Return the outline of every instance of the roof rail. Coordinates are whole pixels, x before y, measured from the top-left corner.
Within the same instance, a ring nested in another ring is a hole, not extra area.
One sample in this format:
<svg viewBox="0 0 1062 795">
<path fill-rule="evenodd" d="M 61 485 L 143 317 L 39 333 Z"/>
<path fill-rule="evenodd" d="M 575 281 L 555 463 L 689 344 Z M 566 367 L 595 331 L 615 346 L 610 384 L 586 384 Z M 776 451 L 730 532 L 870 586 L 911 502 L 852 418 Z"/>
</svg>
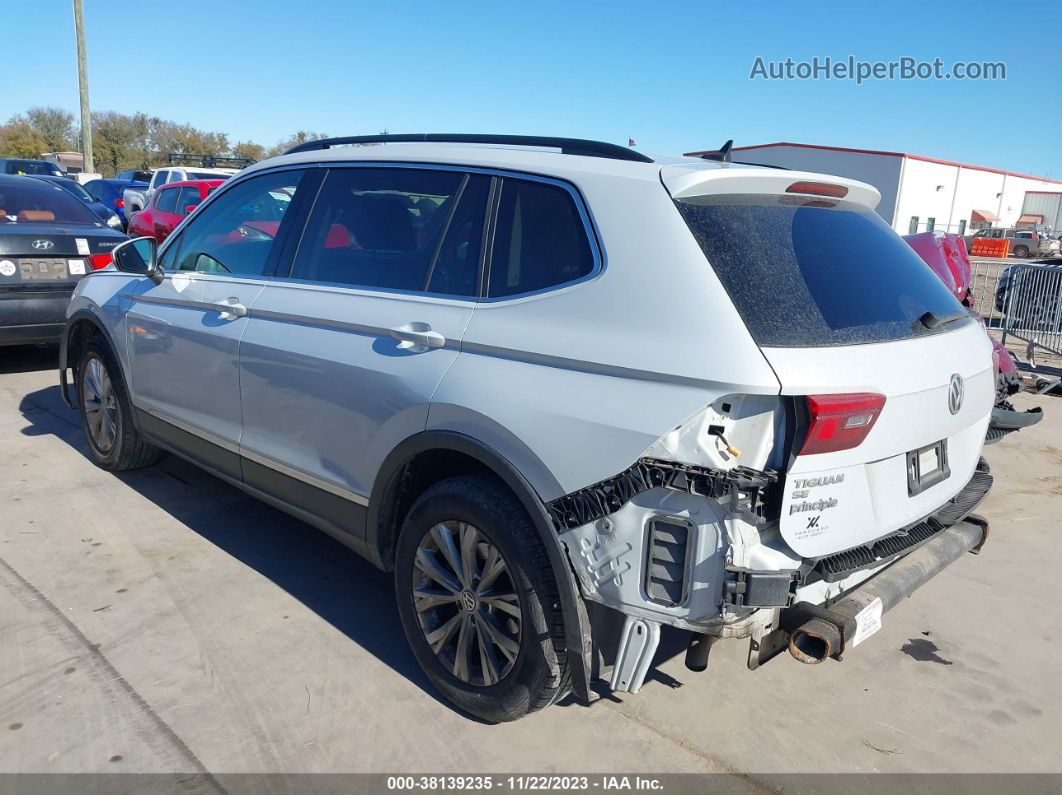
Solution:
<svg viewBox="0 0 1062 795">
<path fill-rule="evenodd" d="M 497 134 L 468 134 L 421 133 L 417 134 L 386 134 L 336 137 L 304 142 L 286 150 L 286 154 L 324 149 L 342 145 L 419 142 L 447 143 L 491 144 L 519 146 L 559 148 L 563 154 L 569 154 L 648 163 L 654 162 L 651 158 L 630 148 L 611 143 L 580 139 L 556 137 Z"/>
</svg>

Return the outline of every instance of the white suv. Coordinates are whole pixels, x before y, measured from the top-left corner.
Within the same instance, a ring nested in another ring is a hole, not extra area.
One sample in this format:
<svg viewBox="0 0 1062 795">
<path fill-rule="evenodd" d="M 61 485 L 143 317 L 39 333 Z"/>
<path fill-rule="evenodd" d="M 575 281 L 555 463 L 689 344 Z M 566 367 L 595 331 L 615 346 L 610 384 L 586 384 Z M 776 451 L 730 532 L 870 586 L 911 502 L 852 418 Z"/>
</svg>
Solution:
<svg viewBox="0 0 1062 795">
<path fill-rule="evenodd" d="M 984 539 L 988 527 L 970 513 L 992 483 L 980 455 L 995 390 L 987 336 L 911 249 L 873 212 L 879 193 L 867 184 L 821 175 L 686 158 L 654 160 L 623 147 L 587 141 L 510 136 L 424 135 L 344 138 L 312 142 L 246 169 L 215 192 L 158 248 L 146 237 L 115 250 L 115 265 L 81 279 L 70 307 L 60 367 L 64 391 L 69 366 L 93 459 L 117 471 L 149 464 L 164 450 L 186 457 L 252 494 L 326 531 L 394 576 L 399 610 L 410 646 L 427 675 L 454 704 L 491 722 L 514 719 L 573 692 L 589 701 L 591 678 L 607 678 L 616 691 L 639 690 L 664 624 L 691 632 L 687 665 L 703 670 L 712 641 L 750 638 L 750 668 L 786 649 L 805 663 L 837 658 L 880 628 L 882 613 Z"/>
</svg>

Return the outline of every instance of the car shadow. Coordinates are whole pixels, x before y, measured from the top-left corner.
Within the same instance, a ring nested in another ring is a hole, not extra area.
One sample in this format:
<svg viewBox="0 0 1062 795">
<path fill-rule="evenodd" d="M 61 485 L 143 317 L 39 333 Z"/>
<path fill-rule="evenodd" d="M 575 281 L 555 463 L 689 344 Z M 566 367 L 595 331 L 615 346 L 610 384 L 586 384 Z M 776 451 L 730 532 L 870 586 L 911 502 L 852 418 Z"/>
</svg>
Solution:
<svg viewBox="0 0 1062 795">
<path fill-rule="evenodd" d="M 25 345 L 0 347 L 0 375 L 28 372 L 35 372 L 58 369 L 59 347 L 58 342 L 42 345 Z"/>
<path fill-rule="evenodd" d="M 455 708 L 437 693 L 419 667 L 405 639 L 395 605 L 392 578 L 322 532 L 258 500 L 172 454 L 153 467 L 114 475 L 207 541 L 265 577 L 445 707 L 474 720 L 478 719 Z M 28 436 L 49 435 L 61 439 L 88 459 L 88 450 L 77 413 L 65 407 L 57 385 L 24 395 L 19 408 L 28 425 L 22 432 Z"/>
</svg>

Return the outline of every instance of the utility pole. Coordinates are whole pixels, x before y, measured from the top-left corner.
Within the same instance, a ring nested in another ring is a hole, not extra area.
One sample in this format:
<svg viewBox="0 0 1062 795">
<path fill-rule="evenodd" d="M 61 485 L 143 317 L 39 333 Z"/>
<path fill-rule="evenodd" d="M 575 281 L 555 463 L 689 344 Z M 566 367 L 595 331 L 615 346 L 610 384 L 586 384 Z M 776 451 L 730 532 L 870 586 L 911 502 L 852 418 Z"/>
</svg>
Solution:
<svg viewBox="0 0 1062 795">
<path fill-rule="evenodd" d="M 80 116 L 83 161 L 83 170 L 88 173 L 95 172 L 94 166 L 91 127 L 91 119 L 89 103 L 87 69 L 82 0 L 73 0 L 73 6 L 77 51 L 77 61 L 80 97 Z"/>
</svg>

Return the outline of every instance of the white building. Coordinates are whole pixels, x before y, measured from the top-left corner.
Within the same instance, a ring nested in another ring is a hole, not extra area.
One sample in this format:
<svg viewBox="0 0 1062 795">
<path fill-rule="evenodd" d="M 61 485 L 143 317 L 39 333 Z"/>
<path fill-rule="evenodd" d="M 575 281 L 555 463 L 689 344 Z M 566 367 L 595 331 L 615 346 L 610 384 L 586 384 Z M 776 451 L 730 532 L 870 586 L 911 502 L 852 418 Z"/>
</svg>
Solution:
<svg viewBox="0 0 1062 795">
<path fill-rule="evenodd" d="M 905 153 L 781 142 L 732 148 L 732 160 L 844 176 L 870 183 L 880 190 L 882 198 L 876 210 L 898 233 L 907 234 L 935 229 L 964 234 L 969 229 L 985 226 L 1023 227 L 1062 231 L 1062 180 L 1036 177 Z M 695 156 L 705 152 L 690 152 Z"/>
</svg>

